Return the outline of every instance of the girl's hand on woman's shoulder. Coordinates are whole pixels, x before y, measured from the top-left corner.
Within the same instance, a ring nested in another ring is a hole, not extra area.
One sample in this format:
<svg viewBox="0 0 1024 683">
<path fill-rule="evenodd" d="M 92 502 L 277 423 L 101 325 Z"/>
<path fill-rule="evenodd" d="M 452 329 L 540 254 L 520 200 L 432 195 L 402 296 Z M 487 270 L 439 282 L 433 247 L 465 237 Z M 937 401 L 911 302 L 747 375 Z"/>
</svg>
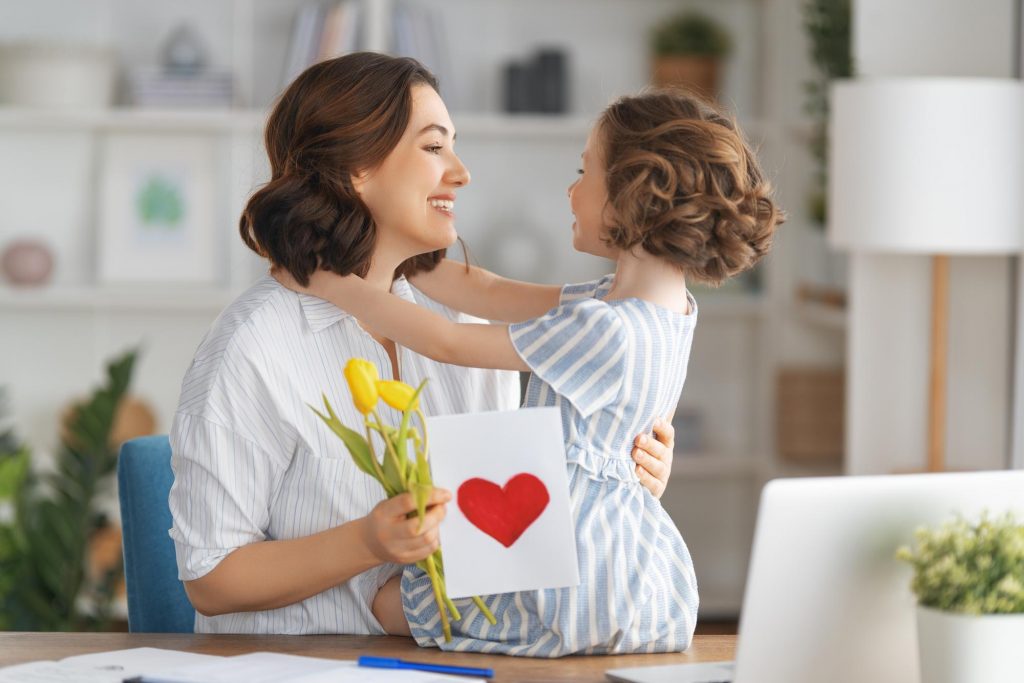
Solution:
<svg viewBox="0 0 1024 683">
<path fill-rule="evenodd" d="M 653 435 L 641 434 L 636 437 L 632 454 L 636 466 L 635 470 L 643 486 L 649 490 L 655 497 L 660 499 L 666 488 L 670 477 L 673 458 L 674 442 L 674 428 L 667 419 L 658 418 L 653 425 Z"/>
</svg>

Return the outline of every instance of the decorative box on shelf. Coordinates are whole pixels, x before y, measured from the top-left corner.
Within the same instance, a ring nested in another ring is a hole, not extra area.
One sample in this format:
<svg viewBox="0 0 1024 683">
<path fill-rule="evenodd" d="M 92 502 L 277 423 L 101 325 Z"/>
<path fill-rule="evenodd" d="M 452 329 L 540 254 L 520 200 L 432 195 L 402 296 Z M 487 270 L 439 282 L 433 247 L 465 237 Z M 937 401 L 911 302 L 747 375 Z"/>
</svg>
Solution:
<svg viewBox="0 0 1024 683">
<path fill-rule="evenodd" d="M 799 462 L 834 462 L 842 459 L 844 438 L 844 374 L 843 369 L 802 367 L 781 368 L 777 375 L 776 390 L 777 398 L 776 403 L 777 453 L 781 459 Z"/>
</svg>

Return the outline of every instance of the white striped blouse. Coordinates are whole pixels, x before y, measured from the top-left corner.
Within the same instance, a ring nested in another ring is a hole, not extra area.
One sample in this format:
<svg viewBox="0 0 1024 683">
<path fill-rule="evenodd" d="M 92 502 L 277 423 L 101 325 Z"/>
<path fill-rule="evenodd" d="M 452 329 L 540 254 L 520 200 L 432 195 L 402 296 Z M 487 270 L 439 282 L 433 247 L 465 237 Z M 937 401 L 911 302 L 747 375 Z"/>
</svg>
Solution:
<svg viewBox="0 0 1024 683">
<path fill-rule="evenodd" d="M 292 292 L 266 275 L 222 312 L 201 343 L 183 381 L 180 400 L 170 433 L 175 480 L 169 498 L 180 579 L 188 581 L 204 576 L 235 549 L 254 542 L 307 536 L 366 515 L 384 497 L 380 484 L 357 469 L 340 442 L 313 413 L 309 405 L 319 406 L 324 392 L 345 424 L 358 427 L 363 420 L 352 404 L 342 369 L 350 357 L 363 357 L 375 363 L 385 377 L 391 376 L 388 354 L 349 314 L 321 299 Z M 382 565 L 309 599 L 278 609 L 207 617 L 196 615 L 195 632 L 308 634 L 313 633 L 384 634 L 369 606 L 382 583 L 401 570 L 398 565 Z M 401 380 L 414 385 L 427 378 L 431 379 L 421 401 L 427 415 L 516 408 L 519 400 L 518 374 L 440 364 L 399 347 L 398 356 Z M 393 283 L 393 293 L 458 321 L 475 321 L 433 302 L 402 278 Z M 381 404 L 383 419 L 397 422 L 397 413 Z"/>
</svg>

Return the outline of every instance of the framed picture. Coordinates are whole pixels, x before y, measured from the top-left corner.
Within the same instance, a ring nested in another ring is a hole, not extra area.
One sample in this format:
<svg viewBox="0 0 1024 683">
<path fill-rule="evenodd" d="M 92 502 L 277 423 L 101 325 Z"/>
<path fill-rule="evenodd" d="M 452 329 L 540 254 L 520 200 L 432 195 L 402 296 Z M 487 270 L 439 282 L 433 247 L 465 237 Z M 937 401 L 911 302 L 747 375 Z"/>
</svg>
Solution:
<svg viewBox="0 0 1024 683">
<path fill-rule="evenodd" d="M 97 280 L 104 284 L 156 282 L 171 283 L 214 284 L 218 279 L 215 231 L 216 143 L 211 137 L 199 135 L 112 134 L 103 141 L 101 155 L 101 188 L 97 235 Z"/>
</svg>

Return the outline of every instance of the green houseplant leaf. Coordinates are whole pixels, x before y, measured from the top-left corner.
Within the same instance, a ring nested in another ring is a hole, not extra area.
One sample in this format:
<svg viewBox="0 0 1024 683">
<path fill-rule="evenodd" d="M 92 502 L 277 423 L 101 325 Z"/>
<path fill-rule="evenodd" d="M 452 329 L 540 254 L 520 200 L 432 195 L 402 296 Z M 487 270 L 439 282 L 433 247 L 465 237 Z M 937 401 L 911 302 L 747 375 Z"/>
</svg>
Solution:
<svg viewBox="0 0 1024 683">
<path fill-rule="evenodd" d="M 97 586 L 87 582 L 88 541 L 104 522 L 96 507 L 96 497 L 111 481 L 116 468 L 118 444 L 110 444 L 110 436 L 117 409 L 129 387 L 137 352 L 129 351 L 108 364 L 105 382 L 83 402 L 75 406 L 66 424 L 53 472 L 41 477 L 34 474 L 28 464 L 28 450 L 23 449 L 25 465 L 12 465 L 9 459 L 0 454 L 3 484 L 13 507 L 13 519 L 9 525 L 0 526 L 0 611 L 0 626 L 21 631 L 89 630 L 105 628 L 113 591 L 122 571 L 119 566 L 102 578 Z M 87 614 L 79 609 L 79 598 L 87 598 L 92 607 Z"/>
</svg>

